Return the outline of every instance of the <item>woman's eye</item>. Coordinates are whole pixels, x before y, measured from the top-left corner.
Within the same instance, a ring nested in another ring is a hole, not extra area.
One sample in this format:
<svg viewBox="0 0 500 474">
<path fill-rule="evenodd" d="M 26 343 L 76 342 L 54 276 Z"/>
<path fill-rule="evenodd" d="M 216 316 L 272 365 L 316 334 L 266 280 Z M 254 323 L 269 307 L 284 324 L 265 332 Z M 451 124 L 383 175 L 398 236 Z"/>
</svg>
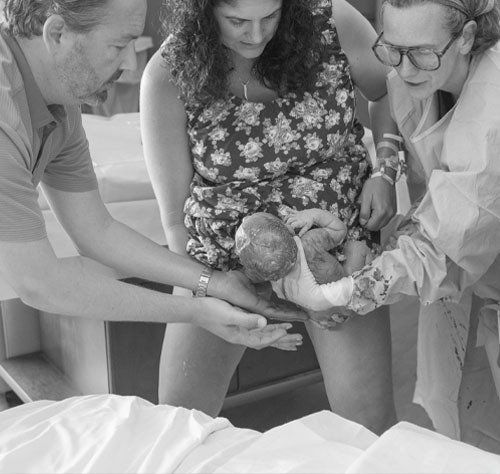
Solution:
<svg viewBox="0 0 500 474">
<path fill-rule="evenodd" d="M 240 27 L 243 26 L 244 22 L 245 21 L 239 20 L 231 20 L 231 24 L 236 27 Z"/>
</svg>

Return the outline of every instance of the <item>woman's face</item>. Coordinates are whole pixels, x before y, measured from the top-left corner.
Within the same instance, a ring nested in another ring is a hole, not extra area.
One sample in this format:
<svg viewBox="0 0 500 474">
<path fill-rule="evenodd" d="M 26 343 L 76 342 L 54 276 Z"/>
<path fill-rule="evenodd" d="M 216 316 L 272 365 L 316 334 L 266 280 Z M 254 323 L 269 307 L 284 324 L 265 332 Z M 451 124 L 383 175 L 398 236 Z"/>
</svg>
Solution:
<svg viewBox="0 0 500 474">
<path fill-rule="evenodd" d="M 269 42 L 273 37 L 277 29 L 281 15 L 282 0 L 238 0 L 227 3 L 223 0 L 214 9 L 214 14 L 219 26 L 221 43 L 236 53 L 247 59 L 254 59 L 260 56 Z"/>
<path fill-rule="evenodd" d="M 437 51 L 441 51 L 451 39 L 452 35 L 445 26 L 446 11 L 442 6 L 432 3 L 426 3 L 404 8 L 397 8 L 388 4 L 384 7 L 383 20 L 383 41 L 392 45 L 402 47 L 419 47 L 430 48 Z M 453 91 L 453 84 L 456 79 L 459 62 L 464 60 L 464 56 L 459 51 L 460 38 L 454 41 L 441 59 L 441 67 L 434 71 L 427 71 L 416 68 L 404 55 L 401 64 L 395 69 L 408 88 L 410 95 L 421 100 L 433 95 L 437 90 Z"/>
</svg>

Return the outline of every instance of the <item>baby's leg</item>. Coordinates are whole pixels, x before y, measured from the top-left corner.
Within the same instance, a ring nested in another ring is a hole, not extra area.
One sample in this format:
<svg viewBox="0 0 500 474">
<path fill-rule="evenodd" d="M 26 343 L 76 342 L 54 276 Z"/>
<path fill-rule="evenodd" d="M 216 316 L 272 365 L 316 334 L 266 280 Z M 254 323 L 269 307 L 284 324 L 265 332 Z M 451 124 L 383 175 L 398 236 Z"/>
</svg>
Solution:
<svg viewBox="0 0 500 474">
<path fill-rule="evenodd" d="M 301 239 L 306 259 L 310 269 L 317 282 L 321 284 L 336 281 L 344 276 L 344 270 L 342 266 L 335 257 L 328 252 L 328 251 L 336 246 L 330 234 L 326 229 L 312 229 L 305 234 Z"/>
<path fill-rule="evenodd" d="M 346 259 L 343 267 L 346 275 L 351 275 L 352 273 L 361 269 L 367 264 L 371 262 L 372 258 L 372 254 L 369 248 L 364 241 L 348 241 L 344 246 L 344 254 Z"/>
</svg>

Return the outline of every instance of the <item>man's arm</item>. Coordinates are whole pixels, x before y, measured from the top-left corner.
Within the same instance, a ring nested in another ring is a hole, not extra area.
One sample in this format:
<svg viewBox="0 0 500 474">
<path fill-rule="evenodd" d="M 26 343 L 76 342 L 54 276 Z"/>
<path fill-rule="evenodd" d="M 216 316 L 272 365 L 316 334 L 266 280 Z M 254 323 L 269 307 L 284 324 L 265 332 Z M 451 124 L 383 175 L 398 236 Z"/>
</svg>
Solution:
<svg viewBox="0 0 500 474">
<path fill-rule="evenodd" d="M 97 191 L 74 193 L 60 191 L 45 185 L 44 189 L 47 197 L 59 220 L 79 250 L 80 254 L 118 270 L 122 274 L 192 289 L 196 288 L 203 266 L 188 257 L 177 254 L 164 248 L 112 218 L 103 203 Z M 215 271 L 208 285 L 208 295 L 223 299 L 252 312 L 276 319 L 286 320 L 290 318 L 289 311 L 258 297 L 253 287 L 247 279 L 237 272 L 219 272 Z M 293 319 L 307 320 L 307 314 L 295 312 Z"/>
<path fill-rule="evenodd" d="M 164 294 L 121 282 L 103 274 L 94 261 L 85 258 L 57 259 L 47 239 L 43 239 L 32 242 L 10 242 L 0 241 L 0 267 L 2 274 L 25 303 L 40 310 L 71 316 L 76 316 L 102 320 L 121 321 L 145 321 L 169 323 L 180 322 L 195 324 L 232 343 L 244 345 L 258 349 L 272 344 L 286 350 L 295 350 L 296 345 L 300 343 L 300 336 L 285 334 L 290 325 L 286 324 L 265 326 L 266 320 L 258 315 L 246 313 L 224 302 L 214 298 L 188 298 Z"/>
</svg>

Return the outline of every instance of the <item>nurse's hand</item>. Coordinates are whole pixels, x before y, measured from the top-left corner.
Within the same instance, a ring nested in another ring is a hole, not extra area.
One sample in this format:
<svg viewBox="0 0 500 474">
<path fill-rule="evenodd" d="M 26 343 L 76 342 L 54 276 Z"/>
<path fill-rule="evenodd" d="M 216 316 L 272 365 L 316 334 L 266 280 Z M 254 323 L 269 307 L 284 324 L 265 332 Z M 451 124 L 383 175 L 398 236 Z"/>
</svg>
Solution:
<svg viewBox="0 0 500 474">
<path fill-rule="evenodd" d="M 292 303 L 276 298 L 271 298 L 262 292 L 258 292 L 255 287 L 243 273 L 238 271 L 230 271 L 228 272 L 214 272 L 210 281 L 208 288 L 209 295 L 225 300 L 236 306 L 243 308 L 253 313 L 259 314 L 274 320 L 285 321 L 305 321 L 309 318 L 306 312 Z"/>
<path fill-rule="evenodd" d="M 375 231 L 379 230 L 387 224 L 395 214 L 397 209 L 396 194 L 395 187 L 381 177 L 375 177 L 367 180 L 364 184 L 360 199 L 360 221 L 361 225 L 365 226 L 368 230 Z"/>
<path fill-rule="evenodd" d="M 287 330 L 291 329 L 291 324 L 287 323 L 272 325 L 268 325 L 265 318 L 256 314 L 248 313 L 221 300 L 209 297 L 191 299 L 197 307 L 194 312 L 192 323 L 205 329 L 231 343 L 245 346 L 255 349 L 261 349 L 268 346 L 273 346 L 281 350 L 295 351 L 302 343 L 302 336 L 298 334 L 287 334 Z"/>
</svg>

